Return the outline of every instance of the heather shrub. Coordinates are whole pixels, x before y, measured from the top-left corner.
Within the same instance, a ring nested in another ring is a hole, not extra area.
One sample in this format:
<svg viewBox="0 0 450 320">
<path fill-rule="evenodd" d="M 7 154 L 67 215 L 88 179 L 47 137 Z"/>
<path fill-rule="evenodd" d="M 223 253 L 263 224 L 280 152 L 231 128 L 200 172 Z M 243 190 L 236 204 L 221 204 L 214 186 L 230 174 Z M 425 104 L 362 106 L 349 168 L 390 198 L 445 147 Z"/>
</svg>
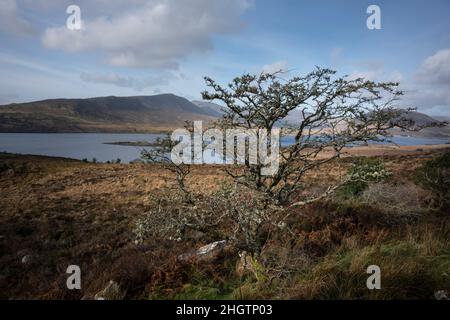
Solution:
<svg viewBox="0 0 450 320">
<path fill-rule="evenodd" d="M 416 220 L 429 211 L 428 203 L 430 198 L 430 193 L 424 190 L 412 183 L 387 183 L 381 182 L 379 183 L 371 184 L 361 193 L 361 202 L 373 208 L 375 208 L 386 215 L 388 216 L 385 217 L 390 219 L 392 223 L 403 223 Z"/>
<path fill-rule="evenodd" d="M 450 205 L 450 152 L 424 163 L 416 172 L 415 179 L 416 183 L 428 190 L 434 193 L 435 199 L 434 205 L 437 209 L 444 208 L 448 208 Z"/>
<path fill-rule="evenodd" d="M 390 177 L 391 173 L 385 169 L 384 165 L 381 160 L 372 158 L 356 158 L 353 162 L 347 174 L 347 182 L 338 190 L 337 194 L 344 199 L 359 196 L 368 187 L 370 183 L 385 181 Z"/>
</svg>

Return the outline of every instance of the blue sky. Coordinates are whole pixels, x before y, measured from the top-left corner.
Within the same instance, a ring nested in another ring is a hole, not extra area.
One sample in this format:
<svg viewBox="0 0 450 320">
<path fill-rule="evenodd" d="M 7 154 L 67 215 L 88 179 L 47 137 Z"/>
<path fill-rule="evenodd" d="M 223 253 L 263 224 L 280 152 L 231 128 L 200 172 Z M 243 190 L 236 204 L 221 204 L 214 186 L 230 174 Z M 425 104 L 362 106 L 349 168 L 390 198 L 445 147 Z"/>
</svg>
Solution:
<svg viewBox="0 0 450 320">
<path fill-rule="evenodd" d="M 332 1 L 266 0 L 65 0 L 0 0 L 0 103 L 18 102 L 61 97 L 77 97 L 143 95 L 171 92 L 192 99 L 199 99 L 201 91 L 205 89 L 202 77 L 207 75 L 224 83 L 245 72 L 255 73 L 281 68 L 291 70 L 291 75 L 309 72 L 316 66 L 330 67 L 338 71 L 340 75 L 359 76 L 378 81 L 400 81 L 405 93 L 404 106 L 417 106 L 419 110 L 435 115 L 450 115 L 450 1 L 442 0 L 420 1 L 378 1 L 336 0 Z M 66 28 L 67 8 L 71 3 L 80 6 L 83 24 L 81 30 L 70 30 Z M 366 25 L 367 7 L 373 3 L 381 8 L 381 30 L 369 30 Z"/>
</svg>

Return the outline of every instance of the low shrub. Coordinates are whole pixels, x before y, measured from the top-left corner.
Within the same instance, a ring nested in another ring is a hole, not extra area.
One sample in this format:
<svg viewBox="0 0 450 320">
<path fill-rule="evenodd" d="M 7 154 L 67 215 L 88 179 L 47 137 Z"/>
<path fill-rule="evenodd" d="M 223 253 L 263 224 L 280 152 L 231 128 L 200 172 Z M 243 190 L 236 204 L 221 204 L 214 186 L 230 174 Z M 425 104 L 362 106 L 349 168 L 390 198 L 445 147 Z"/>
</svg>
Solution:
<svg viewBox="0 0 450 320">
<path fill-rule="evenodd" d="M 435 196 L 435 207 L 438 209 L 450 207 L 450 152 L 444 154 L 424 163 L 422 166 L 417 169 L 415 176 L 415 182 L 419 185 L 433 192 Z"/>
<path fill-rule="evenodd" d="M 361 202 L 373 208 L 376 208 L 394 223 L 403 223 L 416 220 L 429 211 L 428 204 L 430 200 L 430 194 L 426 191 L 415 185 L 411 182 L 407 183 L 396 184 L 392 183 L 377 183 L 369 185 L 361 195 Z"/>
<path fill-rule="evenodd" d="M 346 199 L 358 196 L 367 188 L 370 183 L 385 181 L 390 177 L 391 173 L 385 169 L 383 162 L 380 159 L 361 157 L 354 160 L 347 174 L 347 178 L 348 182 L 343 185 L 338 191 L 337 194 L 342 198 Z"/>
</svg>

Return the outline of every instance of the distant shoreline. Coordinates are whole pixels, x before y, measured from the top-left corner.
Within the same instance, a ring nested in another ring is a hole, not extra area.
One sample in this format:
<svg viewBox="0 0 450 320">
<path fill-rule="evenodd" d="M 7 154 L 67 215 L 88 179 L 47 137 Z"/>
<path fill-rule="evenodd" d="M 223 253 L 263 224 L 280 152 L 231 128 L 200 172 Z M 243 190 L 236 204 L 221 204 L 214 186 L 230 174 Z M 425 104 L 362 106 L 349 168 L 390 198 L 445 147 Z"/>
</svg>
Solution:
<svg viewBox="0 0 450 320">
<path fill-rule="evenodd" d="M 0 128 L 0 134 L 53 134 L 57 135 L 62 134 L 122 134 L 134 134 L 138 135 L 153 134 L 159 134 L 163 135 L 170 134 L 178 128 L 169 128 L 165 129 L 133 130 L 115 130 L 107 131 L 109 130 L 93 131 L 2 131 Z M 424 134 L 420 132 L 412 132 L 409 134 L 401 133 L 397 132 L 393 132 L 392 135 L 396 137 L 412 138 L 423 139 L 449 139 L 450 143 L 450 135 L 440 134 Z M 291 132 L 284 132 L 283 135 L 285 137 L 292 137 L 296 135 L 295 133 Z"/>
<path fill-rule="evenodd" d="M 165 130 L 161 129 L 161 130 L 136 131 L 81 131 L 77 132 L 71 131 L 64 132 L 64 131 L 53 132 L 49 131 L 37 131 L 39 132 L 31 131 L 11 131 L 5 132 L 0 130 L 0 134 L 167 134 L 172 132 L 176 129 L 169 129 Z"/>
<path fill-rule="evenodd" d="M 111 145 L 127 146 L 140 147 L 154 147 L 155 145 L 155 143 L 144 141 L 130 141 L 126 142 L 105 142 L 102 144 Z"/>
<path fill-rule="evenodd" d="M 374 145 L 345 148 L 343 149 L 342 158 L 355 157 L 367 157 L 400 156 L 416 156 L 425 155 L 436 152 L 450 152 L 450 144 L 436 144 L 434 145 L 401 146 L 378 145 Z M 0 151 L 0 160 L 5 160 L 16 157 L 23 158 L 48 159 L 79 162 L 83 162 L 83 160 L 67 157 L 32 154 L 19 153 Z M 134 162 L 128 163 L 122 162 L 122 165 L 132 164 Z M 104 164 L 107 162 L 97 162 L 100 164 Z M 207 166 L 211 166 L 211 164 L 203 164 Z M 321 155 L 317 158 L 320 159 Z"/>
</svg>

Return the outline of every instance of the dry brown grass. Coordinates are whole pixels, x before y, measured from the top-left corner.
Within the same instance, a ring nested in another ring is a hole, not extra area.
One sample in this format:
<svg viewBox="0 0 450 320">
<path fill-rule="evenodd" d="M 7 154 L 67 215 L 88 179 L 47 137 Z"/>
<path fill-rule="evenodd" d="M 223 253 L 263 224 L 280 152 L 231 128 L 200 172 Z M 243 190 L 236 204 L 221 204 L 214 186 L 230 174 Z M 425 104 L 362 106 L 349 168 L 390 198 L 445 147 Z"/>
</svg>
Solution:
<svg viewBox="0 0 450 320">
<path fill-rule="evenodd" d="M 148 242 L 140 246 L 134 245 L 132 232 L 135 220 L 150 210 L 152 205 L 148 195 L 166 192 L 174 186 L 173 177 L 158 166 L 105 164 L 92 164 L 64 159 L 0 154 L 0 164 L 6 164 L 13 169 L 0 172 L 0 298 L 77 299 L 94 296 L 110 280 L 117 280 L 127 292 L 127 298 L 174 297 L 184 290 L 186 284 L 192 283 L 193 270 L 176 264 L 176 255 L 199 245 L 195 243 Z M 275 280 L 280 277 L 280 268 L 274 261 L 282 261 L 286 271 L 283 275 L 308 269 L 339 248 L 357 252 L 365 247 L 392 236 L 393 230 L 377 218 L 377 208 L 339 208 L 329 203 L 320 203 L 314 206 L 296 209 L 289 222 L 295 234 L 277 235 L 270 239 L 265 249 L 266 254 L 265 262 Z M 418 165 L 433 155 L 431 150 L 405 155 L 394 154 L 383 157 L 387 168 L 393 171 L 393 178 L 400 183 L 411 180 Z M 201 166 L 194 168 L 188 183 L 191 189 L 207 195 L 219 188 L 220 181 L 228 179 L 220 166 Z M 345 171 L 351 159 L 343 159 L 340 169 L 331 163 L 308 175 L 306 183 L 308 193 L 318 192 L 326 183 L 337 180 Z M 227 288 L 226 282 L 233 283 L 237 281 L 232 275 L 237 257 L 230 257 L 224 262 L 211 266 L 198 267 L 195 272 L 201 272 L 200 279 L 213 279 L 211 282 Z M 315 297 L 314 292 L 301 291 L 296 282 L 277 291 L 266 291 L 256 290 L 258 297 Z M 69 291 L 65 287 L 67 265 L 78 264 L 82 269 L 82 292 Z M 435 252 L 436 248 L 431 241 L 420 241 L 420 254 Z M 23 264 L 21 260 L 24 255 L 32 255 L 30 264 Z M 252 286 L 247 283 L 244 289 L 251 297 Z M 242 286 L 238 280 L 236 288 Z M 281 247 L 292 249 L 276 250 Z"/>
</svg>

